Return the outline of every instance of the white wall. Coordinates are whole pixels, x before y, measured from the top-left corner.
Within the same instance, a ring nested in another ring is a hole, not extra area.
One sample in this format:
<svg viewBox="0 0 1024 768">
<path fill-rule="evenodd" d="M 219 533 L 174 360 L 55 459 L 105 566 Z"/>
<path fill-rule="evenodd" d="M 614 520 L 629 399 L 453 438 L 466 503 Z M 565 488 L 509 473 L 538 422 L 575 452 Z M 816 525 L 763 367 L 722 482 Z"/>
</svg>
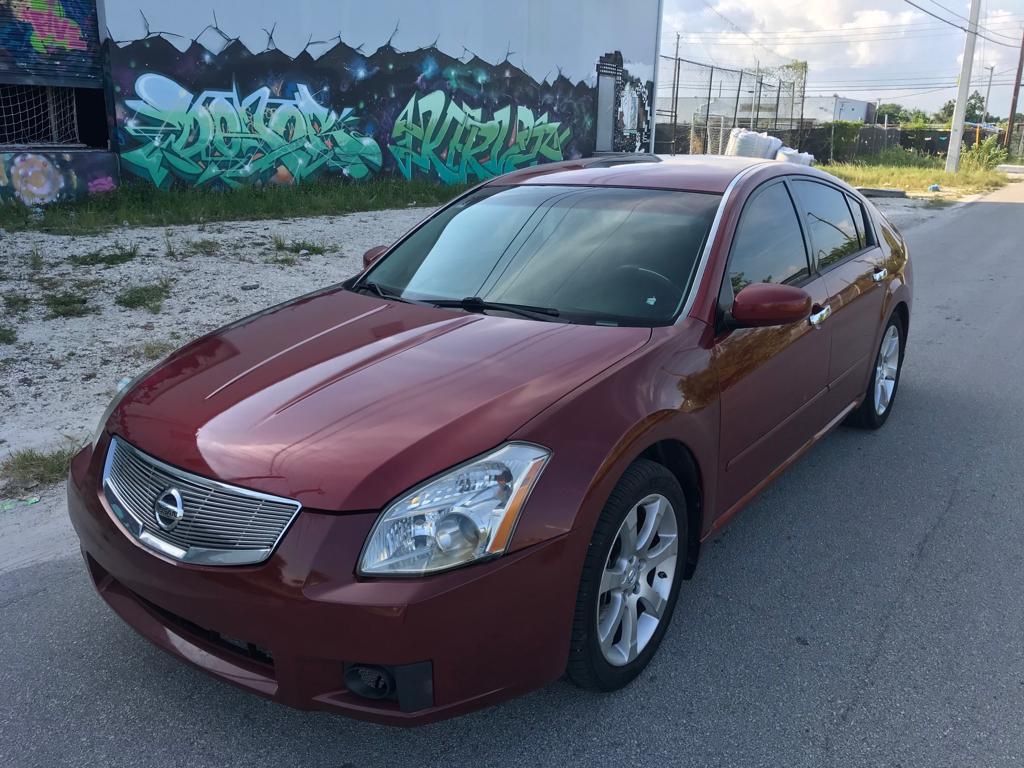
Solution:
<svg viewBox="0 0 1024 768">
<path fill-rule="evenodd" d="M 267 30 L 273 29 L 276 47 L 293 58 L 307 48 L 313 57 L 323 54 L 339 39 L 370 54 L 390 39 L 397 50 L 412 50 L 433 45 L 452 56 L 476 54 L 491 63 L 504 61 L 509 50 L 511 62 L 537 80 L 554 79 L 560 71 L 572 80 L 596 83 L 596 59 L 605 52 L 621 50 L 629 73 L 645 81 L 653 79 L 661 0 L 519 0 L 510 4 L 484 0 L 284 0 L 98 0 L 112 40 L 125 43 L 145 37 L 148 31 L 162 33 L 168 41 L 183 51 L 196 39 L 215 54 L 225 45 L 224 38 L 212 30 L 202 31 L 216 19 L 220 29 L 255 53 L 267 47 Z"/>
</svg>

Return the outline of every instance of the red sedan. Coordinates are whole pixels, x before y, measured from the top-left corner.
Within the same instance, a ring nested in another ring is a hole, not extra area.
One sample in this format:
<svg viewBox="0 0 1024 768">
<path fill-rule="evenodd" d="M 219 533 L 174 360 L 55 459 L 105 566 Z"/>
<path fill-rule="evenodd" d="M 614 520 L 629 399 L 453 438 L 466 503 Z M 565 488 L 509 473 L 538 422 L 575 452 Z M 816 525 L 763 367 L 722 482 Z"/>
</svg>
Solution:
<svg viewBox="0 0 1024 768">
<path fill-rule="evenodd" d="M 904 240 L 868 200 L 826 173 L 789 164 L 732 158 L 616 158 L 547 165 L 493 179 L 435 213 L 393 246 L 367 252 L 367 269 L 356 278 L 272 308 L 193 342 L 123 389 L 70 469 L 69 508 L 95 588 L 124 620 L 163 649 L 227 681 L 295 707 L 327 709 L 388 723 L 419 723 L 453 716 L 567 677 L 585 689 L 608 691 L 626 685 L 648 665 L 668 628 L 679 591 L 696 567 L 702 546 L 756 494 L 839 423 L 880 428 L 892 413 L 911 312 L 911 268 Z"/>
</svg>

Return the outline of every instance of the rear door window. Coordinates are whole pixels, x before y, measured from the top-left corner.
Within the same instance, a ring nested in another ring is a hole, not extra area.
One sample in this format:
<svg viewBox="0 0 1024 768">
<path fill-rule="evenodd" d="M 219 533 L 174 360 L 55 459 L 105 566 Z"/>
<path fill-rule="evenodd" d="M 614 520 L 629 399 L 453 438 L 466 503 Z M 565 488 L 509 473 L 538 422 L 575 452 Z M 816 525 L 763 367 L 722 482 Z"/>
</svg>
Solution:
<svg viewBox="0 0 1024 768">
<path fill-rule="evenodd" d="M 806 223 L 813 249 L 814 259 L 819 269 L 826 270 L 862 249 L 860 237 L 845 194 L 837 189 L 817 182 L 801 179 L 792 182 L 806 213 Z"/>
<path fill-rule="evenodd" d="M 868 221 L 864 207 L 859 201 L 848 195 L 847 200 L 853 215 L 854 222 L 863 248 L 869 247 L 875 244 L 870 227 L 868 225 Z"/>
<path fill-rule="evenodd" d="M 785 184 L 778 182 L 756 192 L 744 208 L 734 237 L 729 266 L 728 278 L 734 295 L 751 283 L 796 283 L 810 276 L 805 243 L 795 208 Z"/>
</svg>

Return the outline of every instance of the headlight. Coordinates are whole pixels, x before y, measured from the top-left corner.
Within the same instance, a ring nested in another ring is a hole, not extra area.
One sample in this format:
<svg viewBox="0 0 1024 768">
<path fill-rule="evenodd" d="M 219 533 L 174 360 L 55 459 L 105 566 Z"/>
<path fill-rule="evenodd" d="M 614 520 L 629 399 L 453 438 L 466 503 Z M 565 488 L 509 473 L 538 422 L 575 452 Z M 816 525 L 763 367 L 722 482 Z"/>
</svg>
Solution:
<svg viewBox="0 0 1024 768">
<path fill-rule="evenodd" d="M 477 560 L 502 554 L 508 546 L 520 513 L 550 454 L 546 449 L 523 443 L 510 443 L 488 455 L 471 461 L 417 488 L 384 511 L 377 521 L 364 547 L 359 570 L 364 575 L 422 575 L 439 572 Z"/>
<path fill-rule="evenodd" d="M 122 378 L 117 385 L 117 392 L 108 405 L 103 414 L 91 438 L 90 443 L 94 450 L 103 432 L 109 418 L 131 388 L 144 376 L 152 369 L 148 369 L 141 374 L 133 378 Z"/>
</svg>

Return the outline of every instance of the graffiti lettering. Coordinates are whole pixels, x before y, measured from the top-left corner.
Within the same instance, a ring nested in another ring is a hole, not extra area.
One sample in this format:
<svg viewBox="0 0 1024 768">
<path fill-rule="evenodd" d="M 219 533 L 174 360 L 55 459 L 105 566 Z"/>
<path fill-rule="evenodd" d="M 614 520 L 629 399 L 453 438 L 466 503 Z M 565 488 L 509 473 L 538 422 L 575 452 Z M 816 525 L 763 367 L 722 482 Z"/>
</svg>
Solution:
<svg viewBox="0 0 1024 768">
<path fill-rule="evenodd" d="M 196 185 L 218 182 L 231 188 L 256 183 L 293 184 L 324 173 L 340 174 L 360 180 L 380 170 L 382 159 L 379 144 L 356 130 L 356 119 L 347 108 L 338 113 L 318 103 L 306 85 L 299 84 L 292 99 L 271 98 L 270 89 L 263 86 L 241 100 L 236 91 L 205 91 L 196 96 L 169 78 L 151 72 L 140 76 L 134 85 L 138 99 L 127 100 L 124 105 L 135 114 L 124 122 L 125 131 L 141 145 L 122 153 L 122 160 L 134 171 L 160 186 L 167 186 L 175 179 Z"/>
<path fill-rule="evenodd" d="M 18 20 L 30 25 L 32 30 L 29 40 L 30 45 L 37 53 L 44 54 L 52 49 L 84 51 L 90 48 L 82 33 L 80 25 L 68 16 L 60 0 L 28 0 L 27 3 L 12 6 L 13 13 Z"/>
<path fill-rule="evenodd" d="M 434 176 L 447 183 L 457 183 L 485 179 L 540 162 L 562 160 L 564 147 L 571 134 L 569 127 L 562 128 L 560 122 L 550 122 L 547 113 L 536 118 L 529 108 L 507 106 L 494 112 L 490 120 L 483 119 L 482 110 L 451 102 L 443 91 L 438 90 L 422 96 L 414 94 L 395 121 L 389 148 L 401 173 L 408 179 L 416 173 Z"/>
</svg>

